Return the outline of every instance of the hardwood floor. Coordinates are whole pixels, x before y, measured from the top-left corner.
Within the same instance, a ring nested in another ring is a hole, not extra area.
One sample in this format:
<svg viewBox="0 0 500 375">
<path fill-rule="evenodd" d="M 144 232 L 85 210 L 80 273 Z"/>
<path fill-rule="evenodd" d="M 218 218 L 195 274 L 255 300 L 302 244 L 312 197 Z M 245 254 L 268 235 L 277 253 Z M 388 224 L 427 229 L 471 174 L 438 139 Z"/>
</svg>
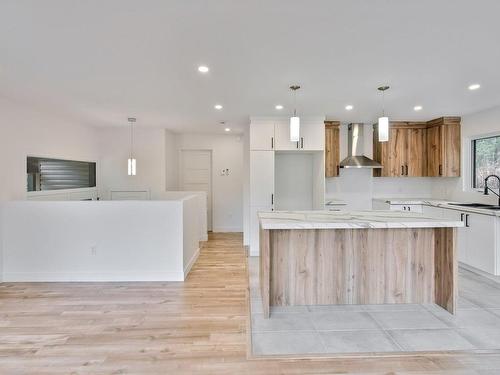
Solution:
<svg viewBox="0 0 500 375">
<path fill-rule="evenodd" d="M 152 283 L 80 283 L 0 284 L 0 374 L 35 374 L 40 375 L 73 374 L 321 374 L 406 374 L 419 375 L 428 374 L 457 375 L 474 374 L 491 375 L 500 373 L 500 354 L 419 356 L 411 357 L 314 359 L 247 359 L 247 348 L 248 282 L 245 256 L 240 234 L 211 234 L 209 240 L 203 247 L 199 258 L 186 282 Z"/>
</svg>

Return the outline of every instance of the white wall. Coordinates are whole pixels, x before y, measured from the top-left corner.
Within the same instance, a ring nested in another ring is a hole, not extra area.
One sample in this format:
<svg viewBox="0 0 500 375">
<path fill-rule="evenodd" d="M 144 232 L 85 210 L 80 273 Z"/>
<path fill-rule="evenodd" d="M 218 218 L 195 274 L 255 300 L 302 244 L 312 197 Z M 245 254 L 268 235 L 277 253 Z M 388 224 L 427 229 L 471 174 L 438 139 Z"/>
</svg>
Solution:
<svg viewBox="0 0 500 375">
<path fill-rule="evenodd" d="M 0 158 L 3 162 L 1 168 L 0 193 L 0 207 L 3 201 L 27 199 L 26 163 L 27 156 L 41 156 L 75 160 L 98 161 L 98 147 L 95 129 L 58 114 L 44 112 L 4 98 L 0 98 L 0 112 L 2 116 L 0 124 Z M 2 226 L 0 221 L 0 253 L 1 255 L 4 239 Z M 2 278 L 2 263 L 0 255 L 0 281 Z"/>
<path fill-rule="evenodd" d="M 487 196 L 471 189 L 471 139 L 479 137 L 484 137 L 494 135 L 500 135 L 500 106 L 494 108 L 468 115 L 463 116 L 461 124 L 462 140 L 462 170 L 461 177 L 457 179 L 450 179 L 445 182 L 445 194 L 447 198 L 456 200 L 497 204 L 499 199 L 492 194 Z"/>
<path fill-rule="evenodd" d="M 178 168 L 179 154 L 180 150 L 189 149 L 211 150 L 213 167 L 212 181 L 213 195 L 213 231 L 218 232 L 243 230 L 243 146 L 242 137 L 237 135 L 191 134 L 174 134 L 167 130 L 136 126 L 134 136 L 134 154 L 137 160 L 137 176 L 126 176 L 126 161 L 128 157 L 130 141 L 130 132 L 128 128 L 111 128 L 99 129 L 98 133 L 101 138 L 100 145 L 101 152 L 100 156 L 101 170 L 100 188 L 101 194 L 105 199 L 109 198 L 109 189 L 149 189 L 151 193 L 151 199 L 160 199 L 166 190 L 177 190 L 179 174 Z M 220 171 L 228 167 L 230 171 L 229 176 L 221 176 Z"/>
<path fill-rule="evenodd" d="M 276 210 L 313 210 L 313 183 L 314 155 L 310 153 L 283 153 L 275 152 L 275 206 Z"/>
<path fill-rule="evenodd" d="M 176 134 L 168 130 L 165 130 L 165 146 L 166 175 L 166 179 L 165 183 L 166 187 L 166 190 L 176 190 L 178 187 L 178 159 L 177 142 L 177 138 Z"/>
<path fill-rule="evenodd" d="M 234 231 L 241 232 L 243 229 L 243 177 L 245 172 L 243 170 L 243 143 L 242 136 L 234 135 L 190 134 L 179 134 L 177 137 L 177 150 L 212 150 L 212 164 L 213 214 L 213 232 L 223 232 Z M 230 170 L 229 176 L 221 176 L 220 171 L 227 168 Z"/>
<path fill-rule="evenodd" d="M 98 148 L 96 130 L 92 127 L 69 120 L 59 115 L 42 112 L 0 97 L 0 111 L 2 115 L 0 127 L 0 160 L 4 161 L 2 168 L 2 179 L 0 185 L 0 201 L 26 199 L 26 159 L 27 155 L 90 161 L 98 161 Z"/>
<path fill-rule="evenodd" d="M 174 201 L 111 201 L 59 202 L 8 202 L 3 204 L 4 228 L 4 252 L 3 257 L 4 281 L 182 281 L 186 276 L 184 272 L 197 257 L 199 233 L 197 217 L 199 213 L 196 196 L 190 196 Z"/>
<path fill-rule="evenodd" d="M 249 185 L 250 181 L 250 163 L 249 126 L 248 124 L 245 128 L 243 139 L 243 233 L 244 231 L 243 242 L 244 246 L 249 246 L 250 244 L 250 202 L 250 189 Z"/>
<path fill-rule="evenodd" d="M 166 190 L 166 164 L 165 141 L 165 130 L 160 128 L 142 127 L 138 125 L 134 127 L 134 156 L 137 160 L 137 176 L 127 176 L 127 161 L 130 151 L 130 129 L 126 127 L 111 127 L 98 129 L 100 152 L 100 194 L 105 199 L 109 199 L 109 190 L 129 189 L 133 190 L 150 189 L 151 199 L 157 199 L 162 192 Z"/>
</svg>

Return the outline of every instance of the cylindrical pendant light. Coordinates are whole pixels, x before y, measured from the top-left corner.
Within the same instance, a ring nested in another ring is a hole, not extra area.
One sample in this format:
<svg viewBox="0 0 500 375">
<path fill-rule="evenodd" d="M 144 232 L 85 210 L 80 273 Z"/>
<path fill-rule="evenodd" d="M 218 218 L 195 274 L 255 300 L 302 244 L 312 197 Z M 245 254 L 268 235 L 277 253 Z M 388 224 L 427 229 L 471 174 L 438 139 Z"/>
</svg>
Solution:
<svg viewBox="0 0 500 375">
<path fill-rule="evenodd" d="M 137 122 L 136 121 L 136 118 L 131 117 L 127 119 L 130 125 L 130 154 L 128 160 L 128 175 L 131 176 L 135 176 L 136 174 L 136 160 L 133 155 L 133 123 Z"/>
<path fill-rule="evenodd" d="M 297 116 L 296 111 L 296 91 L 301 87 L 297 85 L 293 85 L 289 87 L 293 91 L 294 95 L 294 113 L 292 117 L 290 119 L 290 141 L 293 142 L 298 142 L 300 138 L 300 118 Z"/>
<path fill-rule="evenodd" d="M 389 139 L 389 119 L 385 114 L 385 108 L 384 97 L 385 91 L 389 89 L 389 86 L 382 86 L 377 89 L 382 92 L 382 117 L 378 117 L 378 141 L 381 142 L 387 142 Z"/>
</svg>

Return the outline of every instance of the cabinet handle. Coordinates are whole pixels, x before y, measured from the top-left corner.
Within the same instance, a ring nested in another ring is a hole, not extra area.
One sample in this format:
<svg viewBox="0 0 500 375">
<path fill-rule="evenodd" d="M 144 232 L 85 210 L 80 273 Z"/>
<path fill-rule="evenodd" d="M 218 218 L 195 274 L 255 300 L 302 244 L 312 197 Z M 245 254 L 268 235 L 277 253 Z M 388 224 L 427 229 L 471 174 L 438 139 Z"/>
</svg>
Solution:
<svg viewBox="0 0 500 375">
<path fill-rule="evenodd" d="M 301 149 L 305 148 L 304 147 L 304 139 L 305 138 L 301 137 Z"/>
<path fill-rule="evenodd" d="M 297 141 L 296 144 L 297 149 L 299 149 L 299 141 Z"/>
<path fill-rule="evenodd" d="M 408 175 L 408 165 L 405 166 L 406 171 L 405 175 L 406 174 L 407 177 Z"/>
<path fill-rule="evenodd" d="M 464 218 L 465 214 L 463 213 L 462 212 L 460 218 L 462 219 L 460 219 L 462 223 L 464 220 Z"/>
<path fill-rule="evenodd" d="M 406 212 L 406 208 L 408 207 L 404 206 L 403 207 L 403 208 Z"/>
<path fill-rule="evenodd" d="M 271 204 L 274 205 L 274 195 L 272 192 L 271 197 Z"/>
<path fill-rule="evenodd" d="M 469 220 L 469 216 L 471 215 L 467 214 L 465 216 L 465 225 L 466 227 L 470 227 Z"/>
<path fill-rule="evenodd" d="M 271 149 L 274 149 L 274 137 L 271 137 Z"/>
<path fill-rule="evenodd" d="M 409 205 L 408 207 L 408 211 L 411 211 L 411 207 Z"/>
<path fill-rule="evenodd" d="M 401 166 L 401 175 L 404 175 L 404 166 Z"/>
<path fill-rule="evenodd" d="M 440 164 L 439 167 L 439 176 L 442 176 L 442 164 Z"/>
</svg>

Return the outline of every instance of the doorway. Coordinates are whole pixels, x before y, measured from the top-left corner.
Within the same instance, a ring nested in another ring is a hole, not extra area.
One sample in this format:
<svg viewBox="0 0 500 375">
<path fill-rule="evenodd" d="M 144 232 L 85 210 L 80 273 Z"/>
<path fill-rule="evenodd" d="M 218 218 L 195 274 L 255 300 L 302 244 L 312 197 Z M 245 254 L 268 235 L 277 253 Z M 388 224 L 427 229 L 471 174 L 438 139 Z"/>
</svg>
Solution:
<svg viewBox="0 0 500 375">
<path fill-rule="evenodd" d="M 212 152 L 208 150 L 180 150 L 179 167 L 179 189 L 185 191 L 205 191 L 207 195 L 207 230 L 212 232 Z"/>
</svg>

